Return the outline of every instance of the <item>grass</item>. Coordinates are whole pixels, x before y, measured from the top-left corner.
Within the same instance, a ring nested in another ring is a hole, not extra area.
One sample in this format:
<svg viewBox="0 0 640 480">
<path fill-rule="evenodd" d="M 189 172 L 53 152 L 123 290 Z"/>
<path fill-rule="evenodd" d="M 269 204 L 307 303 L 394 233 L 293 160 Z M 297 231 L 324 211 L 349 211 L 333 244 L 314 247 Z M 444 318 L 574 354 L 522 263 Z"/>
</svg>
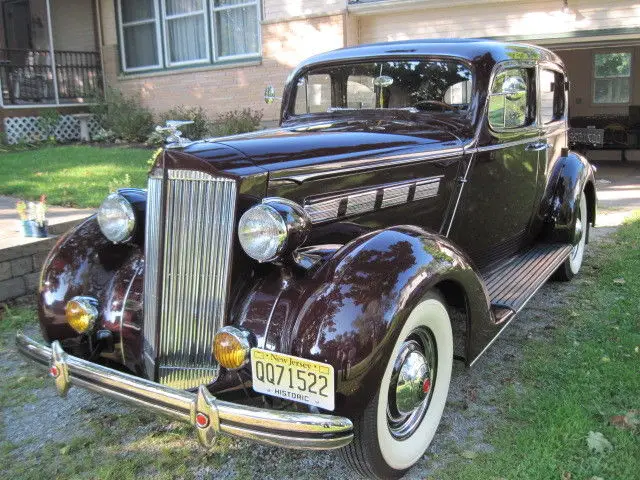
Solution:
<svg viewBox="0 0 640 480">
<path fill-rule="evenodd" d="M 585 279 L 572 300 L 573 307 L 562 313 L 551 342 L 541 340 L 524 345 L 525 355 L 518 377 L 522 383 L 522 391 L 508 386 L 498 400 L 502 410 L 499 421 L 484 440 L 495 447 L 495 452 L 480 454 L 470 462 L 463 460 L 437 473 L 436 478 L 461 480 L 490 479 L 636 479 L 640 470 L 640 426 L 621 428 L 611 424 L 612 418 L 640 408 L 640 304 L 637 299 L 640 287 L 640 217 L 636 216 L 633 221 L 620 228 L 612 243 L 597 247 L 592 262 L 596 274 L 594 279 Z M 613 447 L 597 454 L 587 446 L 588 432 L 601 432 Z"/>
<path fill-rule="evenodd" d="M 27 200 L 38 200 L 41 194 L 46 194 L 49 204 L 56 205 L 78 207 L 98 207 L 109 191 L 109 187 L 145 187 L 148 168 L 147 161 L 154 152 L 145 149 L 121 147 L 105 148 L 91 146 L 75 145 L 72 146 L 48 146 L 36 150 L 14 151 L 0 153 L 0 194 L 12 196 Z"/>
</svg>

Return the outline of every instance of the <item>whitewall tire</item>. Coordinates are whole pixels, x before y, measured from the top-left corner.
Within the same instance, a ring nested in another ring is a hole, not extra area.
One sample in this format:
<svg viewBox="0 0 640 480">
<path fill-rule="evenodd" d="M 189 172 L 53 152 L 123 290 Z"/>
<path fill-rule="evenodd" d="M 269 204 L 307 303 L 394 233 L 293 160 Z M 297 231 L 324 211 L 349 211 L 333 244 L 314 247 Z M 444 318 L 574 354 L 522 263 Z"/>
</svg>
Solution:
<svg viewBox="0 0 640 480">
<path fill-rule="evenodd" d="M 581 233 L 580 239 L 572 249 L 569 256 L 558 270 L 556 274 L 556 278 L 562 281 L 568 281 L 578 274 L 582 266 L 589 228 L 587 212 L 587 202 L 585 193 L 582 192 L 579 203 L 579 208 L 577 220 Z"/>
<path fill-rule="evenodd" d="M 445 406 L 450 383 L 453 359 L 453 337 L 449 315 L 444 302 L 435 292 L 429 292 L 410 313 L 395 343 L 392 354 L 387 363 L 377 394 L 369 403 L 361 417 L 354 421 L 355 433 L 353 442 L 342 450 L 343 455 L 350 466 L 359 473 L 369 478 L 399 478 L 421 458 L 433 439 Z"/>
</svg>

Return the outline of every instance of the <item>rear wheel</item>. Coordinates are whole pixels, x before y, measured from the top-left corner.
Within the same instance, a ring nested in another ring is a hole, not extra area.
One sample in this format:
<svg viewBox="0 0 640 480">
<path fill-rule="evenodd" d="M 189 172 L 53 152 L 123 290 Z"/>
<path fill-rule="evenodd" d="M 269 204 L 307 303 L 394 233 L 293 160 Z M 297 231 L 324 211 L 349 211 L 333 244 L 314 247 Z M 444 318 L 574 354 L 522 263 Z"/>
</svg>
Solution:
<svg viewBox="0 0 640 480">
<path fill-rule="evenodd" d="M 583 191 L 580 198 L 579 209 L 577 215 L 576 232 L 580 237 L 578 241 L 574 246 L 569 256 L 556 272 L 556 278 L 561 281 L 570 281 L 580 270 L 583 260 L 589 226 L 587 214 L 587 205 L 586 196 Z"/>
<path fill-rule="evenodd" d="M 445 406 L 451 376 L 453 357 L 453 341 L 450 320 L 445 304 L 439 295 L 431 292 L 420 301 L 410 314 L 394 346 L 393 352 L 388 362 L 378 391 L 359 418 L 354 420 L 354 441 L 341 451 L 348 465 L 362 475 L 369 478 L 398 478 L 420 459 L 433 439 Z"/>
</svg>

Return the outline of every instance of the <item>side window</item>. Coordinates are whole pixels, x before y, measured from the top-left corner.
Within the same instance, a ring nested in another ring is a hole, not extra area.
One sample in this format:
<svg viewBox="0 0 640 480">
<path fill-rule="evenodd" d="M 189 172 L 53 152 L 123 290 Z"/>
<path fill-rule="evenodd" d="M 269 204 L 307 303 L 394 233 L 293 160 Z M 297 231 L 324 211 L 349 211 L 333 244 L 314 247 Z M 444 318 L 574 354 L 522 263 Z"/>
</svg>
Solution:
<svg viewBox="0 0 640 480">
<path fill-rule="evenodd" d="M 531 121 L 532 104 L 530 80 L 531 76 L 529 70 L 525 69 L 512 68 L 503 70 L 495 77 L 489 100 L 489 111 L 488 116 L 489 123 L 492 128 L 518 128 L 528 125 Z"/>
<path fill-rule="evenodd" d="M 560 119 L 564 116 L 565 102 L 565 87 L 564 76 L 562 73 L 544 69 L 540 71 L 540 107 L 542 124 L 547 124 Z"/>
<path fill-rule="evenodd" d="M 326 112 L 331 106 L 331 77 L 327 74 L 315 74 L 300 78 L 298 82 L 296 93 L 295 113 L 300 114 L 322 112 Z"/>
</svg>

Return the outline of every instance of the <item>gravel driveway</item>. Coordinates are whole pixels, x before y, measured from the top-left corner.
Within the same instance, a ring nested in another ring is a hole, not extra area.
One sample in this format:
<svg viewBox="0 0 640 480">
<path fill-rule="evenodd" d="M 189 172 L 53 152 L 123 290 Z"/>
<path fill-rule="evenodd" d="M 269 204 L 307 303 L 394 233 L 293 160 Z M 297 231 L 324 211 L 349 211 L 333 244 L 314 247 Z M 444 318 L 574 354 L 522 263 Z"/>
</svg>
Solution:
<svg viewBox="0 0 640 480">
<path fill-rule="evenodd" d="M 592 257 L 588 248 L 583 273 L 571 283 L 551 282 L 545 285 L 472 369 L 466 369 L 460 362 L 456 362 L 447 406 L 437 435 L 428 452 L 405 478 L 421 479 L 437 473 L 438 469 L 450 462 L 473 459 L 476 452 L 491 450 L 492 446 L 484 441 L 486 431 L 495 420 L 497 393 L 509 385 L 517 390 L 519 386 L 516 369 L 521 359 L 521 345 L 532 340 L 549 338 L 564 308 L 570 306 L 571 291 L 597 273 L 591 268 Z M 136 440 L 157 432 L 178 431 L 180 448 L 197 451 L 198 447 L 192 435 L 183 437 L 184 427 L 121 406 L 115 402 L 76 388 L 71 390 L 66 401 L 57 398 L 52 385 L 47 380 L 46 387 L 31 389 L 18 405 L 4 407 L 2 413 L 2 439 L 15 447 L 11 456 L 35 455 L 50 442 L 66 443 L 95 434 L 95 419 L 108 419 L 105 427 L 118 430 L 118 442 L 124 454 L 134 455 L 141 450 L 158 448 L 157 443 L 141 444 Z M 204 455 L 187 471 L 199 478 L 261 478 L 296 479 L 301 477 L 322 479 L 355 478 L 340 462 L 335 454 L 298 452 L 258 446 L 241 441 L 225 438 L 216 449 L 216 461 L 210 463 Z M 601 226 L 592 231 L 591 243 L 603 243 L 625 216 L 635 208 L 640 208 L 640 168 L 632 164 L 603 164 L 597 173 L 600 198 L 598 222 Z M 20 384 L 20 378 L 41 377 L 44 386 L 44 377 L 39 370 L 19 358 L 12 347 L 0 350 L 0 385 Z M 147 475 L 154 476 L 153 468 Z"/>
</svg>

